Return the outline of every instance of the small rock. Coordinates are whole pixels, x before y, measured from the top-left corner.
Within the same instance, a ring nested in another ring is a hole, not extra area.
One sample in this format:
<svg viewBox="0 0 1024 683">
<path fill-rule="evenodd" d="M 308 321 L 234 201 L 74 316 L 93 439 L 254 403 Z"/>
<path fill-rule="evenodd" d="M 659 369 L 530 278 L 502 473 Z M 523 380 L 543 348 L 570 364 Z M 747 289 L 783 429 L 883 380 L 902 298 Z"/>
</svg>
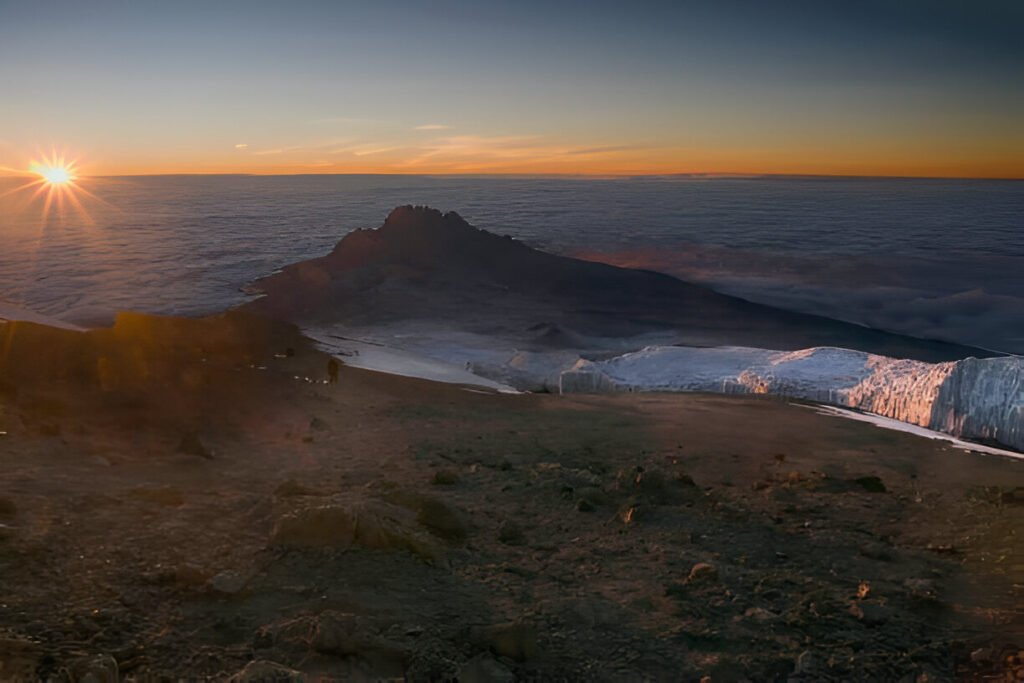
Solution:
<svg viewBox="0 0 1024 683">
<path fill-rule="evenodd" d="M 867 476 L 855 479 L 854 483 L 858 485 L 866 491 L 874 493 L 886 493 L 887 489 L 881 479 L 876 476 Z"/>
<path fill-rule="evenodd" d="M 1024 486 L 1018 487 L 1003 492 L 1000 497 L 1003 504 L 1012 505 L 1024 505 Z"/>
<path fill-rule="evenodd" d="M 744 612 L 744 617 L 760 623 L 768 622 L 775 619 L 778 615 L 766 609 L 758 607 L 751 607 Z"/>
<path fill-rule="evenodd" d="M 694 565 L 691 569 L 687 578 L 686 583 L 691 584 L 717 580 L 718 576 L 718 570 L 713 564 L 701 562 Z"/>
<path fill-rule="evenodd" d="M 436 486 L 453 486 L 460 483 L 460 477 L 456 471 L 447 469 L 440 469 L 435 472 L 431 483 Z"/>
<path fill-rule="evenodd" d="M 186 563 L 176 568 L 172 571 L 158 572 L 150 576 L 150 580 L 156 583 L 160 583 L 173 582 L 179 585 L 193 587 L 203 585 L 210 579 L 208 571 L 196 565 Z"/>
<path fill-rule="evenodd" d="M 311 645 L 316 651 L 342 657 L 357 656 L 375 662 L 401 662 L 404 670 L 406 661 L 409 657 L 407 650 L 401 645 L 382 636 L 378 627 L 369 617 L 347 613 L 333 612 L 325 612 L 318 617 Z"/>
<path fill-rule="evenodd" d="M 411 656 L 405 671 L 405 681 L 413 682 L 424 681 L 457 681 L 459 668 L 457 662 L 461 657 L 451 644 L 432 637 L 425 642 L 419 643 Z"/>
<path fill-rule="evenodd" d="M 975 650 L 970 653 L 970 658 L 973 663 L 989 663 L 995 661 L 996 656 L 992 648 L 981 647 Z"/>
<path fill-rule="evenodd" d="M 884 624 L 890 620 L 893 614 L 893 610 L 886 606 L 878 603 L 866 602 L 852 603 L 848 611 L 852 615 L 867 626 L 879 626 Z"/>
<path fill-rule="evenodd" d="M 442 501 L 431 498 L 424 498 L 420 503 L 417 515 L 417 521 L 435 535 L 449 541 L 464 541 L 468 535 L 468 528 L 461 515 L 448 505 Z"/>
<path fill-rule="evenodd" d="M 480 655 L 467 662 L 459 668 L 457 675 L 458 683 L 513 683 L 516 679 L 515 674 L 506 666 L 489 655 Z"/>
<path fill-rule="evenodd" d="M 803 677 L 812 677 L 817 676 L 823 673 L 823 663 L 820 657 L 811 651 L 808 650 L 803 652 L 798 656 L 794 672 L 796 674 Z"/>
<path fill-rule="evenodd" d="M 336 547 L 342 549 L 357 545 L 367 548 L 385 550 L 405 550 L 428 562 L 439 562 L 443 556 L 441 550 L 413 519 L 413 513 L 405 508 L 374 501 L 352 503 L 340 502 L 303 509 L 284 516 L 277 521 L 271 536 L 271 543 L 275 545 L 297 547 Z"/>
<path fill-rule="evenodd" d="M 0 518 L 10 518 L 16 516 L 17 512 L 17 507 L 15 504 L 10 498 L 2 497 L 0 500 Z"/>
<path fill-rule="evenodd" d="M 209 588 L 215 592 L 227 595 L 236 595 L 242 592 L 248 584 L 252 577 L 233 570 L 226 570 L 219 573 L 209 580 Z"/>
<path fill-rule="evenodd" d="M 328 423 L 318 417 L 314 417 L 310 419 L 309 425 L 310 429 L 319 431 L 323 431 L 328 429 Z"/>
<path fill-rule="evenodd" d="M 244 668 L 229 679 L 229 683 L 303 683 L 307 678 L 299 672 L 274 662 L 265 660 L 255 660 L 248 663 Z"/>
<path fill-rule="evenodd" d="M 525 541 L 525 533 L 521 526 L 514 522 L 509 521 L 502 524 L 499 530 L 498 538 L 501 543 L 508 545 L 522 545 Z"/>
<path fill-rule="evenodd" d="M 111 655 L 97 655 L 82 658 L 74 661 L 66 670 L 68 677 L 77 683 L 119 683 L 119 668 L 116 660 Z"/>
<path fill-rule="evenodd" d="M 489 648 L 496 656 L 508 658 L 517 661 L 525 661 L 535 658 L 538 652 L 537 639 L 537 630 L 534 625 L 524 622 L 516 622 L 483 627 L 476 627 L 471 630 L 471 640 L 480 646 Z"/>
<path fill-rule="evenodd" d="M 197 434 L 191 432 L 183 435 L 177 449 L 179 453 L 201 457 L 207 459 L 213 459 L 213 454 L 202 442 Z"/>
<path fill-rule="evenodd" d="M 577 503 L 577 510 L 581 512 L 591 512 L 595 509 L 593 505 L 586 499 L 580 499 Z"/>
</svg>

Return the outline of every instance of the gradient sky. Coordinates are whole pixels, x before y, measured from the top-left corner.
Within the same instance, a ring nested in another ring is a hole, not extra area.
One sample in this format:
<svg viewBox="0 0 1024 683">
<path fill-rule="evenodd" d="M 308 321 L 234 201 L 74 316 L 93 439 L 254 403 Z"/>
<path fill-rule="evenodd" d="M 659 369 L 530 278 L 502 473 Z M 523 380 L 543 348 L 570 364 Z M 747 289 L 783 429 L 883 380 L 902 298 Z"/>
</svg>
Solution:
<svg viewBox="0 0 1024 683">
<path fill-rule="evenodd" d="M 637 2 L 455 2 L 248 0 L 243 2 L 0 0 L 0 167 L 21 172 L 40 151 L 65 150 L 88 173 L 254 172 L 557 173 L 794 173 L 1024 177 L 1024 2 L 922 0 Z"/>
</svg>

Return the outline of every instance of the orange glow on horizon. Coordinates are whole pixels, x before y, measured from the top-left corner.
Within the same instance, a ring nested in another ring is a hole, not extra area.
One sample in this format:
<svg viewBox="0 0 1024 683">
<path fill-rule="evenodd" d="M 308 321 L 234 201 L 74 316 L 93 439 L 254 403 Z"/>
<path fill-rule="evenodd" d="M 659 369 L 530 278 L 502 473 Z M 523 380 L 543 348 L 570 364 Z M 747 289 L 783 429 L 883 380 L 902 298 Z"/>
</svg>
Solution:
<svg viewBox="0 0 1024 683">
<path fill-rule="evenodd" d="M 157 160 L 128 152 L 91 169 L 93 176 L 196 174 L 290 175 L 295 174 L 536 175 L 626 176 L 661 175 L 794 175 L 1024 179 L 1024 157 L 980 150 L 967 154 L 908 145 L 903 150 L 886 144 L 836 147 L 825 150 L 774 147 L 760 148 L 714 148 L 710 146 L 623 146 L 558 143 L 538 138 L 463 136 L 441 139 L 429 146 L 379 147 L 368 152 L 358 147 L 354 151 L 322 150 L 313 145 L 282 150 L 232 145 L 230 152 L 213 150 Z M 78 165 L 56 154 L 31 162 L 38 195 L 46 192 L 51 203 L 59 203 L 80 189 Z"/>
</svg>

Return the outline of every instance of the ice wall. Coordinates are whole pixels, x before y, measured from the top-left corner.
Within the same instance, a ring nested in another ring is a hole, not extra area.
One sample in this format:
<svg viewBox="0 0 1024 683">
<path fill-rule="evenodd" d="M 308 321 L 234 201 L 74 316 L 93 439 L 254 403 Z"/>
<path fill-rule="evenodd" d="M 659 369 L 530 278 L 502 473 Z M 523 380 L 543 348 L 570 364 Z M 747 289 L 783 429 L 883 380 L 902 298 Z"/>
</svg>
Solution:
<svg viewBox="0 0 1024 683">
<path fill-rule="evenodd" d="M 991 440 L 1024 451 L 1024 358 L 1015 356 L 934 364 L 886 357 L 845 349 L 822 347 L 786 352 L 738 347 L 700 348 L 680 347 L 651 347 L 599 362 L 581 360 L 560 375 L 560 390 L 566 392 L 625 391 L 696 391 L 774 394 L 853 408 L 970 439 Z"/>
</svg>

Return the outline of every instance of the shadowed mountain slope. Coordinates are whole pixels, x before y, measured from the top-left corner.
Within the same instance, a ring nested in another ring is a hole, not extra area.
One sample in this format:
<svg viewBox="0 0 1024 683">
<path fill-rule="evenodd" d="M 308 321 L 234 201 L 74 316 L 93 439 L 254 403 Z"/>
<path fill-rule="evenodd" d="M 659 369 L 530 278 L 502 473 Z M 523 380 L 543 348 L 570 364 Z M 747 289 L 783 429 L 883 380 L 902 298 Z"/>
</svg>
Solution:
<svg viewBox="0 0 1024 683">
<path fill-rule="evenodd" d="M 443 213 L 426 207 L 403 206 L 393 210 L 380 228 L 357 230 L 344 237 L 328 255 L 295 264 L 256 282 L 253 288 L 265 295 L 244 307 L 280 319 L 309 324 L 340 322 L 353 325 L 370 325 L 403 321 L 427 321 L 481 334 L 520 334 L 539 325 L 553 325 L 568 335 L 624 337 L 648 333 L 675 333 L 679 343 L 698 346 L 739 345 L 786 350 L 818 346 L 839 346 L 892 356 L 932 361 L 991 356 L 989 352 L 960 345 L 893 334 L 827 318 L 757 304 L 655 272 L 623 268 L 545 253 L 513 239 L 475 228 L 454 212 Z"/>
</svg>

